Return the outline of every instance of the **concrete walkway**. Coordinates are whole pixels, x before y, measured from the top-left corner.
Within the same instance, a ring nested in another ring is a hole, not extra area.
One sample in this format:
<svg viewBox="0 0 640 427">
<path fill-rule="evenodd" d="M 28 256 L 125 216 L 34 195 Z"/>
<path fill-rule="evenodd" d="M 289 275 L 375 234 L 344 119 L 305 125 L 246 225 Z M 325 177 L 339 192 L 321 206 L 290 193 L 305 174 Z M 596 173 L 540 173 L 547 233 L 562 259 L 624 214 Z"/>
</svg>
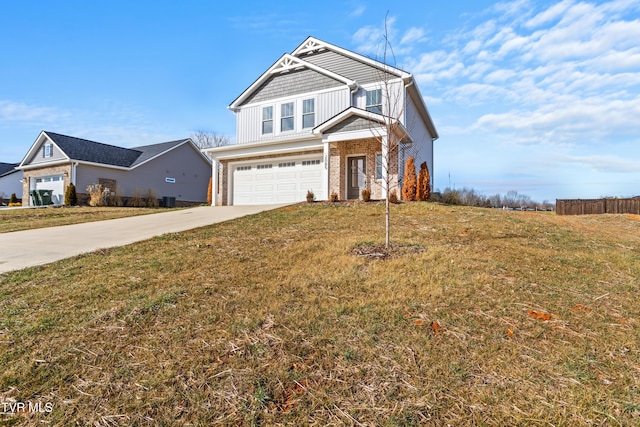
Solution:
<svg viewBox="0 0 640 427">
<path fill-rule="evenodd" d="M 148 239 L 163 234 L 183 231 L 234 219 L 281 207 L 286 205 L 263 205 L 261 206 L 232 206 L 202 207 L 101 221 L 38 229 L 5 233 L 0 234 L 0 273 L 41 265 L 100 249 L 121 246 Z"/>
</svg>

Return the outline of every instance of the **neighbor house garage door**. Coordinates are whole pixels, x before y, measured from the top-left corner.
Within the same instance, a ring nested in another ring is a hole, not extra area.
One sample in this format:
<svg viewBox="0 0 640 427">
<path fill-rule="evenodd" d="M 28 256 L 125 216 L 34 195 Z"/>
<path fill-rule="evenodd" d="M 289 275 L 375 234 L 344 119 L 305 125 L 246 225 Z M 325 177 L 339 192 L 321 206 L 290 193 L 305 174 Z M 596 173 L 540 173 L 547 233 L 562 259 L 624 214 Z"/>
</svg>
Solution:
<svg viewBox="0 0 640 427">
<path fill-rule="evenodd" d="M 63 175 L 55 175 L 53 176 L 39 177 L 35 178 L 35 190 L 52 190 L 52 202 L 57 205 L 63 204 L 64 200 L 64 179 Z"/>
<path fill-rule="evenodd" d="M 316 158 L 303 158 L 269 159 L 258 162 L 238 164 L 232 167 L 233 172 L 233 205 L 269 204 L 306 201 L 307 190 L 311 190 L 318 197 L 322 188 L 322 166 L 321 157 Z"/>
</svg>

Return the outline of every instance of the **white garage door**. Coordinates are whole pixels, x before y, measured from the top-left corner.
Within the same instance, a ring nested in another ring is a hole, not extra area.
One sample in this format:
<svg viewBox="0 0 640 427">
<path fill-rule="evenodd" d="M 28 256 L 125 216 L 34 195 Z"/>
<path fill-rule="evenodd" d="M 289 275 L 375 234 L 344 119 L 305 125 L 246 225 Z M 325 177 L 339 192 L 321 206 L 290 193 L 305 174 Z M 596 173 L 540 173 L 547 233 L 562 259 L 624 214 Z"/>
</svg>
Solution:
<svg viewBox="0 0 640 427">
<path fill-rule="evenodd" d="M 35 178 L 35 190 L 51 190 L 53 191 L 51 199 L 54 204 L 59 205 L 63 204 L 64 200 L 64 179 L 63 175 L 56 175 L 54 176 L 39 177 Z"/>
<path fill-rule="evenodd" d="M 308 189 L 313 191 L 316 197 L 320 196 L 322 185 L 322 166 L 321 157 L 298 159 L 294 158 L 278 159 L 270 159 L 252 163 L 245 163 L 233 166 L 233 205 L 270 204 L 305 201 Z"/>
</svg>

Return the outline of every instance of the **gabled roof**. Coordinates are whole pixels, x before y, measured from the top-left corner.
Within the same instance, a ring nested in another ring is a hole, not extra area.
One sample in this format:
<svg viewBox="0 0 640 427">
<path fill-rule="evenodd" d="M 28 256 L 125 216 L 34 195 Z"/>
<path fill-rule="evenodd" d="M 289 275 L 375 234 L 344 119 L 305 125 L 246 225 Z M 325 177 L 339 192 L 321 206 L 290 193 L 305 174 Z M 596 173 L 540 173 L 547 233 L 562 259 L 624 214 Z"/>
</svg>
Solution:
<svg viewBox="0 0 640 427">
<path fill-rule="evenodd" d="M 353 130 L 363 132 L 364 130 L 369 136 L 374 129 L 374 135 L 382 135 L 387 132 L 387 124 L 391 124 L 394 132 L 401 142 L 411 142 L 411 138 L 405 127 L 399 121 L 384 115 L 353 107 L 349 107 L 336 115 L 317 126 L 313 129 L 313 133 L 317 135 L 323 135 L 323 139 L 327 135 L 335 131 L 342 132 L 349 129 L 344 129 L 336 130 L 339 125 L 346 123 L 354 123 L 353 118 L 359 118 L 366 127 L 356 126 Z"/>
<path fill-rule="evenodd" d="M 329 43 L 313 37 L 309 36 L 306 40 L 293 51 L 291 55 L 298 57 L 302 57 L 306 54 L 326 50 L 330 50 L 373 67 L 391 74 L 397 77 L 405 79 L 410 78 L 411 74 L 396 67 L 391 66 L 382 62 L 365 56 Z"/>
<path fill-rule="evenodd" d="M 0 162 L 0 177 L 11 174 L 12 173 L 17 172 L 16 167 L 19 165 L 15 163 L 8 163 Z"/>
<path fill-rule="evenodd" d="M 131 148 L 120 147 L 80 138 L 65 135 L 43 130 L 19 166 L 23 168 L 32 157 L 33 153 L 47 140 L 53 142 L 64 154 L 67 160 L 76 162 L 89 163 L 119 168 L 132 169 L 183 144 L 193 144 L 190 138 Z M 195 149 L 202 157 L 209 161 L 196 147 Z M 39 167 L 47 163 L 38 163 Z"/>
<path fill-rule="evenodd" d="M 123 167 L 131 167 L 142 153 L 137 150 L 119 147 L 75 137 L 68 136 L 55 133 L 48 131 L 43 132 L 63 151 L 70 160 L 81 161 Z"/>
<path fill-rule="evenodd" d="M 285 73 L 294 70 L 306 68 L 317 72 L 349 86 L 352 90 L 357 88 L 357 83 L 340 75 L 313 64 L 296 57 L 289 54 L 284 54 L 248 88 L 230 104 L 228 108 L 234 111 L 256 90 L 273 75 L 281 73 Z"/>
<path fill-rule="evenodd" d="M 230 104 L 228 108 L 235 111 L 257 91 L 268 79 L 277 74 L 295 70 L 307 68 L 332 78 L 345 84 L 353 91 L 357 89 L 362 82 L 356 81 L 357 75 L 349 76 L 340 75 L 343 71 L 336 65 L 337 61 L 333 61 L 332 57 L 319 61 L 313 58 L 319 58 L 323 52 L 334 52 L 336 58 L 345 58 L 353 64 L 364 64 L 385 73 L 392 78 L 397 78 L 402 80 L 409 95 L 414 102 L 422 119 L 425 123 L 432 138 L 437 140 L 438 134 L 426 105 L 415 80 L 411 74 L 401 69 L 326 42 L 310 36 L 290 54 L 285 54 L 279 59 L 236 99 Z"/>
</svg>

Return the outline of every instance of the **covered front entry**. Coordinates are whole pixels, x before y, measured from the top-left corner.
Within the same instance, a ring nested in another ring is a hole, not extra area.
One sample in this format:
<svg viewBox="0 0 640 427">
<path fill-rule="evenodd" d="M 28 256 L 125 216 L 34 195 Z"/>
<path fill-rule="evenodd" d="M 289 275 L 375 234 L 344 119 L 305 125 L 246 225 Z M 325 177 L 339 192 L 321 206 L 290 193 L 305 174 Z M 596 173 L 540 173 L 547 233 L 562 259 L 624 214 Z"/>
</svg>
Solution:
<svg viewBox="0 0 640 427">
<path fill-rule="evenodd" d="M 356 199 L 360 198 L 361 191 L 366 188 L 366 156 L 360 156 L 356 157 L 349 157 L 347 161 L 347 199 Z"/>
<path fill-rule="evenodd" d="M 322 191 L 322 171 L 323 165 L 320 156 L 307 156 L 303 157 L 269 158 L 256 161 L 231 164 L 232 182 L 232 205 L 271 204 L 304 201 L 309 190 L 319 197 Z"/>
</svg>

